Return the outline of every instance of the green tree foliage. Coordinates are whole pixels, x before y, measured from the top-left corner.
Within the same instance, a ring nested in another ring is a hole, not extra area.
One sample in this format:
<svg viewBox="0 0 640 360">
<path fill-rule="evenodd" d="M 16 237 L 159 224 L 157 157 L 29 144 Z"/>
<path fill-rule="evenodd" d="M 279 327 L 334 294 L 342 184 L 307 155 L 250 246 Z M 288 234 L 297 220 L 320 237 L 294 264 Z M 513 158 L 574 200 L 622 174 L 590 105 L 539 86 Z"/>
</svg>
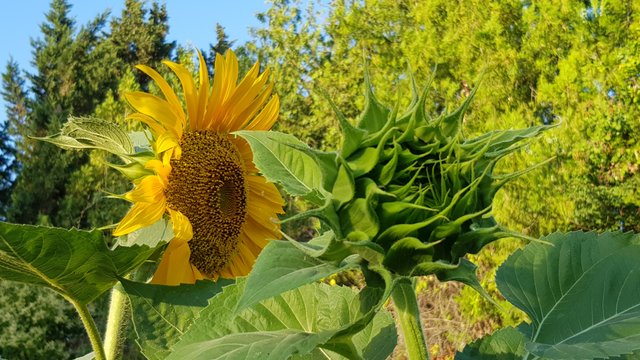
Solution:
<svg viewBox="0 0 640 360">
<path fill-rule="evenodd" d="M 236 41 L 234 40 L 230 40 L 224 28 L 220 23 L 216 23 L 216 44 L 209 44 L 209 50 L 207 51 L 201 49 L 200 51 L 205 59 L 210 72 L 212 73 L 214 69 L 215 58 L 217 53 L 224 54 L 227 50 L 232 48 Z"/>
<path fill-rule="evenodd" d="M 88 343 L 84 329 L 73 307 L 57 294 L 50 290 L 25 284 L 20 284 L 7 281 L 0 281 L 0 302 L 2 310 L 0 314 L 0 357 L 8 359 L 72 359 L 90 352 L 90 347 Z"/>
<path fill-rule="evenodd" d="M 161 5 L 154 1 L 149 9 L 145 8 L 145 1 L 135 0 L 126 0 L 120 17 L 112 20 L 110 25 L 111 33 L 107 40 L 111 48 L 111 53 L 115 58 L 121 71 L 120 76 L 122 76 L 124 71 L 132 65 L 141 64 L 156 66 L 164 59 L 168 58 L 175 47 L 175 42 L 166 42 L 166 36 L 169 29 L 166 5 Z M 138 73 L 137 80 L 144 88 L 149 80 L 144 74 Z"/>
<path fill-rule="evenodd" d="M 18 129 L 24 124 L 26 112 L 25 102 L 26 98 L 24 87 L 24 81 L 20 77 L 18 64 L 11 59 L 7 64 L 5 71 L 2 76 L 2 89 L 1 93 L 7 105 L 6 112 L 6 119 L 0 129 L 0 219 L 5 219 L 8 208 L 10 203 L 15 174 L 18 169 L 18 164 L 16 160 L 16 146 L 13 137 L 18 133 Z"/>
<path fill-rule="evenodd" d="M 4 77 L 4 97 L 10 105 L 23 112 L 9 116 L 10 128 L 15 129 L 18 152 L 17 159 L 21 167 L 16 182 L 7 216 L 10 221 L 26 223 L 48 223 L 59 226 L 94 227 L 117 221 L 126 208 L 112 200 L 105 200 L 108 192 L 123 192 L 125 182 L 109 172 L 101 162 L 100 155 L 63 151 L 49 144 L 30 139 L 56 133 L 69 115 L 80 116 L 97 112 L 104 117 L 121 122 L 127 111 L 120 99 L 120 90 L 147 86 L 148 79 L 131 70 L 134 64 L 143 63 L 154 66 L 169 56 L 175 44 L 166 42 L 165 37 L 168 30 L 166 8 L 154 2 L 147 10 L 141 1 L 127 0 L 121 17 L 111 20 L 111 34 L 103 31 L 108 13 L 103 13 L 77 31 L 74 20 L 69 17 L 70 4 L 63 0 L 54 0 L 42 28 L 42 38 L 33 41 L 35 73 L 26 75 L 30 83 L 28 91 L 19 91 L 25 80 L 14 67 L 8 67 Z M 135 82 L 128 81 L 127 74 L 135 74 Z"/>
<path fill-rule="evenodd" d="M 324 50 L 328 40 L 319 21 L 322 17 L 318 1 L 309 1 L 307 7 L 303 9 L 301 1 L 278 0 L 272 2 L 270 9 L 265 13 L 258 14 L 258 18 L 266 27 L 253 30 L 256 41 L 247 45 L 248 49 L 256 54 L 272 71 L 275 81 L 275 88 L 281 98 L 281 116 L 276 128 L 289 131 L 315 147 L 324 148 L 333 148 L 337 143 L 337 122 L 326 111 L 324 115 L 316 114 L 318 93 L 310 91 L 316 83 L 317 73 L 329 64 L 330 59 Z M 342 110 L 343 98 L 354 94 L 358 87 L 354 86 L 351 92 L 345 92 L 344 96 L 334 100 Z M 349 76 L 343 80 L 348 83 Z"/>
<path fill-rule="evenodd" d="M 13 178 L 15 171 L 16 164 L 15 159 L 15 147 L 9 133 L 8 128 L 9 122 L 5 121 L 0 126 L 0 219 L 2 219 L 7 210 L 7 205 L 10 199 L 11 190 L 13 185 Z"/>
<path fill-rule="evenodd" d="M 627 230 L 640 230 L 637 217 L 640 206 L 640 197 L 635 195 L 640 177 L 638 165 L 639 146 L 633 135 L 640 129 L 637 104 L 639 100 L 638 3 L 619 0 L 601 2 L 569 1 L 467 0 L 459 2 L 440 0 L 418 2 L 381 0 L 363 2 L 340 0 L 331 2 L 274 0 L 269 10 L 259 16 L 265 26 L 254 30 L 256 41 L 248 47 L 267 61 L 275 76 L 277 90 L 282 98 L 280 129 L 293 132 L 312 145 L 328 148 L 335 147 L 336 139 L 332 130 L 337 124 L 321 94 L 324 89 L 348 118 L 355 120 L 355 110 L 362 100 L 359 95 L 363 78 L 362 61 L 363 54 L 369 64 L 372 79 L 381 100 L 391 102 L 411 83 L 405 78 L 392 75 L 410 71 L 420 83 L 432 77 L 435 101 L 427 106 L 432 113 L 441 113 L 443 104 L 458 105 L 476 86 L 480 89 L 465 122 L 465 132 L 476 133 L 498 128 L 517 128 L 544 123 L 563 123 L 560 127 L 518 156 L 500 165 L 505 172 L 553 158 L 552 162 L 510 185 L 501 195 L 495 210 L 501 221 L 516 229 L 535 236 L 557 230 L 582 229 L 618 229 L 622 223 Z"/>
<path fill-rule="evenodd" d="M 104 53 L 99 45 L 98 33 L 105 20 L 105 14 L 98 17 L 88 25 L 76 33 L 74 21 L 67 16 L 71 6 L 62 0 L 56 0 L 52 4 L 45 23 L 41 25 L 43 39 L 33 40 L 35 73 L 26 75 L 31 84 L 26 102 L 26 113 L 24 125 L 19 127 L 18 159 L 22 167 L 12 194 L 12 205 L 7 216 L 11 221 L 34 223 L 43 218 L 47 218 L 46 222 L 66 225 L 66 221 L 58 217 L 59 203 L 66 193 L 67 175 L 86 161 L 86 156 L 79 153 L 64 152 L 50 145 L 30 139 L 29 136 L 41 136 L 57 131 L 70 113 L 86 114 L 103 99 L 106 86 L 111 80 L 112 74 L 101 69 L 109 69 L 105 62 L 100 62 Z"/>
</svg>

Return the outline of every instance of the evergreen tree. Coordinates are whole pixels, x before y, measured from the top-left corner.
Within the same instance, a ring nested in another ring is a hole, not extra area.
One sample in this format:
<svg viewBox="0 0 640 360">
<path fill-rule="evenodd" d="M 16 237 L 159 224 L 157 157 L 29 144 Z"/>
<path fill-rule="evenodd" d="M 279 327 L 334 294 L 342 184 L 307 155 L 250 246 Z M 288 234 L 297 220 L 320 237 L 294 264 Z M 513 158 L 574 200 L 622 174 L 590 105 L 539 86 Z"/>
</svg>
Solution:
<svg viewBox="0 0 640 360">
<path fill-rule="evenodd" d="M 155 0 L 151 5 L 150 10 L 144 7 L 145 2 L 140 0 L 126 0 L 120 17 L 111 20 L 111 34 L 108 40 L 111 44 L 111 50 L 119 64 L 121 76 L 127 66 L 142 64 L 157 67 L 163 59 L 169 58 L 175 46 L 175 42 L 166 42 L 166 36 L 169 29 L 166 5 L 159 5 Z M 149 80 L 144 74 L 137 73 L 137 81 L 145 88 Z"/>
<path fill-rule="evenodd" d="M 15 146 L 9 134 L 8 129 L 9 121 L 4 121 L 0 126 L 0 220 L 5 219 L 12 188 L 13 184 L 13 179 L 15 175 L 15 169 L 16 165 L 15 158 Z"/>
<path fill-rule="evenodd" d="M 16 137 L 19 133 L 18 129 L 24 127 L 26 112 L 26 97 L 24 87 L 24 80 L 20 77 L 18 64 L 14 61 L 10 60 L 7 65 L 2 77 L 2 96 L 7 105 L 6 110 L 6 120 L 0 127 L 0 219 L 6 219 L 6 215 L 10 202 L 13 185 L 18 167 L 18 163 L 16 157 L 16 147 L 15 145 Z"/>
<path fill-rule="evenodd" d="M 234 40 L 230 41 L 224 27 L 220 23 L 216 23 L 216 44 L 209 44 L 209 51 L 200 50 L 206 62 L 210 72 L 212 73 L 214 69 L 215 59 L 217 53 L 223 54 L 229 49 L 231 49 L 236 41 Z"/>
<path fill-rule="evenodd" d="M 76 34 L 74 21 L 69 18 L 70 5 L 63 0 L 54 0 L 46 17 L 47 21 L 41 25 L 43 38 L 33 41 L 35 74 L 27 74 L 31 84 L 23 124 L 17 123 L 13 126 L 18 130 L 19 139 L 18 146 L 21 169 L 12 194 L 12 203 L 7 215 L 10 221 L 29 223 L 41 222 L 59 224 L 57 216 L 59 201 L 65 194 L 65 186 L 67 175 L 86 161 L 86 156 L 73 152 L 65 152 L 51 145 L 31 139 L 32 136 L 44 136 L 57 132 L 70 114 L 87 114 L 104 96 L 105 88 L 104 84 L 112 81 L 110 73 L 95 71 L 101 68 L 108 69 L 105 63 L 97 64 L 91 54 L 98 48 L 99 40 L 98 33 L 104 23 L 106 14 L 102 14 Z"/>
<path fill-rule="evenodd" d="M 166 43 L 165 36 L 168 30 L 166 8 L 154 2 L 147 10 L 141 1 L 129 0 L 121 18 L 112 20 L 112 34 L 103 31 L 108 13 L 104 13 L 96 17 L 93 21 L 77 30 L 74 20 L 69 17 L 70 5 L 64 0 L 54 0 L 44 22 L 41 26 L 42 38 L 33 41 L 35 73 L 27 75 L 30 85 L 27 97 L 21 103 L 24 109 L 22 118 L 10 119 L 9 129 L 16 129 L 17 159 L 21 168 L 12 191 L 11 205 L 6 214 L 10 221 L 26 223 L 41 223 L 63 226 L 89 227 L 103 225 L 92 222 L 88 218 L 116 221 L 123 209 L 117 205 L 107 218 L 90 213 L 98 208 L 105 209 L 99 203 L 106 198 L 104 191 L 121 187 L 110 180 L 108 185 L 103 184 L 105 169 L 97 159 L 90 161 L 88 153 L 61 150 L 54 146 L 31 138 L 56 134 L 70 115 L 77 116 L 90 115 L 109 96 L 120 102 L 118 90 L 120 79 L 138 63 L 146 63 L 156 67 L 160 60 L 169 57 L 174 43 Z M 17 73 L 12 73 L 8 67 L 5 77 L 24 82 Z M 146 86 L 148 79 L 136 71 L 137 83 Z M 124 118 L 126 111 L 124 107 L 113 117 Z"/>
</svg>

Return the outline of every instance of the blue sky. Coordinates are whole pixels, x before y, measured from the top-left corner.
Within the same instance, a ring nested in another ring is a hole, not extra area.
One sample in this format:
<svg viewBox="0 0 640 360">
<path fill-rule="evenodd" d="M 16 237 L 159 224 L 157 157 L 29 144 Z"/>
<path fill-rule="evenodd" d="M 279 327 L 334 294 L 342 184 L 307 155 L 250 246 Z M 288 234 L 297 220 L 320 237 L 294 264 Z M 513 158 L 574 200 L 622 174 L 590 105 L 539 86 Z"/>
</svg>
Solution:
<svg viewBox="0 0 640 360">
<path fill-rule="evenodd" d="M 237 40 L 236 44 L 241 44 L 250 38 L 249 27 L 258 27 L 260 24 L 256 18 L 256 13 L 264 11 L 269 7 L 264 0 L 159 0 L 166 5 L 169 17 L 169 32 L 167 39 L 183 45 L 192 44 L 199 48 L 207 48 L 209 43 L 215 43 L 215 24 L 219 23 L 224 26 L 231 40 Z M 30 40 L 40 37 L 39 25 L 45 21 L 45 15 L 49 8 L 50 0 L 18 0 L 3 2 L 3 8 L 0 12 L 0 68 L 3 72 L 7 62 L 11 57 L 18 62 L 22 70 L 33 71 L 30 63 L 32 58 Z M 72 5 L 70 16 L 75 18 L 77 26 L 85 24 L 105 9 L 111 9 L 111 16 L 119 16 L 124 6 L 124 0 L 67 0 Z M 0 122 L 6 119 L 4 102 L 0 98 Z"/>
</svg>

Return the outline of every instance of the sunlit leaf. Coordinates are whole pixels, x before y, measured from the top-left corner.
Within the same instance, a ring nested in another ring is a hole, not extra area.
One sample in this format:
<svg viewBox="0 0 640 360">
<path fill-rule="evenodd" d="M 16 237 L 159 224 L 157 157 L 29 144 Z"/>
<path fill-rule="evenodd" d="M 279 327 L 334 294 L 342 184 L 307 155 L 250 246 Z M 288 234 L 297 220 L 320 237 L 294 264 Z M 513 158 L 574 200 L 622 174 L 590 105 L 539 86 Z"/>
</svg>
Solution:
<svg viewBox="0 0 640 360">
<path fill-rule="evenodd" d="M 372 354 L 368 359 L 385 359 L 393 350 L 396 340 L 395 330 L 392 319 L 386 311 L 380 312 L 346 344 L 344 340 L 338 344 L 329 342 L 333 337 L 359 319 L 370 309 L 361 305 L 367 304 L 370 299 L 361 299 L 356 291 L 345 287 L 332 287 L 325 284 L 310 284 L 282 294 L 235 313 L 236 304 L 242 293 L 250 286 L 240 279 L 237 285 L 226 287 L 222 293 L 212 299 L 209 306 L 201 312 L 199 317 L 174 347 L 174 351 L 167 359 L 286 359 L 296 354 L 295 358 L 328 359 L 362 358 L 362 354 Z"/>
<path fill-rule="evenodd" d="M 456 354 L 455 360 L 519 360 L 524 359 L 527 353 L 525 349 L 525 343 L 526 339 L 524 334 L 512 327 L 508 327 L 499 330 L 488 336 L 482 338 L 466 346 L 463 351 Z"/>
<path fill-rule="evenodd" d="M 337 168 L 331 169 L 325 169 L 320 166 L 329 166 L 326 161 L 319 162 L 312 156 L 311 149 L 305 144 L 291 135 L 270 131 L 238 131 L 233 134 L 239 135 L 249 143 L 253 152 L 253 161 L 264 176 L 270 181 L 281 185 L 285 191 L 291 195 L 303 197 L 317 204 L 322 204 L 325 197 L 320 190 L 323 189 L 323 174 L 327 172 L 337 173 Z"/>
<path fill-rule="evenodd" d="M 129 154 L 134 152 L 134 146 L 128 134 L 122 129 L 114 123 L 95 118 L 71 117 L 63 126 L 59 134 L 36 139 L 46 141 L 65 149 L 100 149 L 118 155 L 122 155 Z"/>
<path fill-rule="evenodd" d="M 640 236 L 629 233 L 608 232 L 600 235 L 593 233 L 573 232 L 553 234 L 543 239 L 550 242 L 553 246 L 533 243 L 513 254 L 499 269 L 496 278 L 497 285 L 505 298 L 528 314 L 532 321 L 532 331 L 526 349 L 536 356 L 553 359 L 586 359 L 614 357 L 640 350 L 640 260 Z"/>
<path fill-rule="evenodd" d="M 199 313 L 208 303 L 208 299 L 221 292 L 222 287 L 233 283 L 228 280 L 221 280 L 217 282 L 205 281 L 199 281 L 193 285 L 183 284 L 179 286 L 168 286 L 139 283 L 121 279 L 122 286 L 128 297 L 132 308 L 132 323 L 137 337 L 136 341 L 147 359 L 163 359 L 170 354 L 169 348 L 178 341 L 180 337 L 197 317 Z"/>
<path fill-rule="evenodd" d="M 257 260 L 247 280 L 247 288 L 239 302 L 238 308 L 242 309 L 274 296 L 339 272 L 355 267 L 355 264 L 349 263 L 337 264 L 320 260 L 307 254 L 287 241 L 271 241 L 263 250 Z"/>
<path fill-rule="evenodd" d="M 100 231 L 86 231 L 4 223 L 0 223 L 0 278 L 15 281 L 48 287 L 67 297 L 85 304 L 95 299 L 115 284 L 119 277 L 123 276 L 138 266 L 152 254 L 154 250 L 147 246 L 119 247 L 114 250 L 107 249 L 104 237 Z"/>
</svg>

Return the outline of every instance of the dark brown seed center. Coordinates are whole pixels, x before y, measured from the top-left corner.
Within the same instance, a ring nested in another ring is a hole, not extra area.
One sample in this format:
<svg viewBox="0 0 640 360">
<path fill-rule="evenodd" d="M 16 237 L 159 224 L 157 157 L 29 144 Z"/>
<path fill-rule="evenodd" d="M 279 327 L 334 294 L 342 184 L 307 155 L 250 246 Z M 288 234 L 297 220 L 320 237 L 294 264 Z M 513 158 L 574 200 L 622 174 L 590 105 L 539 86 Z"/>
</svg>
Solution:
<svg viewBox="0 0 640 360">
<path fill-rule="evenodd" d="M 214 276 L 227 265 L 232 256 L 238 251 L 239 237 L 246 215 L 246 187 L 242 159 L 236 147 L 225 135 L 205 130 L 185 132 L 180 143 L 182 155 L 179 160 L 171 160 L 172 169 L 169 178 L 169 183 L 165 192 L 168 204 L 171 209 L 178 210 L 188 218 L 193 228 L 193 238 L 188 242 L 191 252 L 190 261 L 199 271 L 210 277 Z"/>
</svg>

